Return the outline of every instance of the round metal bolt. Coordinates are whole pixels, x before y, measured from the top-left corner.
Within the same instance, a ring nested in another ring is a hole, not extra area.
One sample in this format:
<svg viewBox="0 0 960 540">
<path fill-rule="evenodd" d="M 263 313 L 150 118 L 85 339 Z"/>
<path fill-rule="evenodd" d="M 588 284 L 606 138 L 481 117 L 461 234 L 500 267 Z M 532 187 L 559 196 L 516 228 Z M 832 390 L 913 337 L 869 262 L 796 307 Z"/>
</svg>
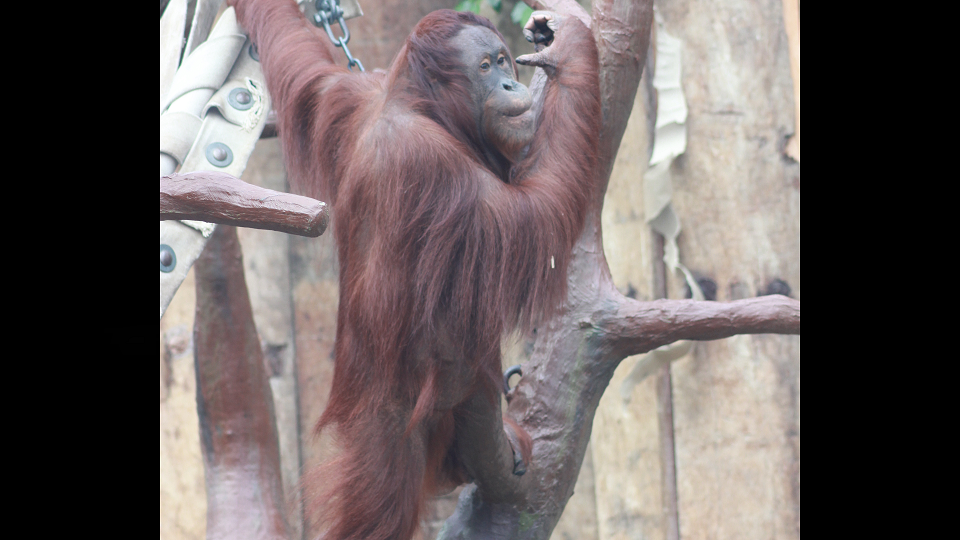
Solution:
<svg viewBox="0 0 960 540">
<path fill-rule="evenodd" d="M 251 93 L 245 88 L 239 87 L 241 88 L 236 88 L 231 91 L 228 96 L 228 102 L 234 109 L 241 110 L 247 110 L 251 108 L 253 104 L 253 99 Z"/>
<path fill-rule="evenodd" d="M 165 244 L 160 244 L 160 272 L 170 273 L 176 267 L 176 256 L 172 248 Z"/>
<path fill-rule="evenodd" d="M 233 159 L 232 152 L 228 146 L 222 143 L 216 142 L 207 146 L 205 153 L 207 160 L 212 164 L 219 167 L 225 167 L 231 164 Z"/>
</svg>

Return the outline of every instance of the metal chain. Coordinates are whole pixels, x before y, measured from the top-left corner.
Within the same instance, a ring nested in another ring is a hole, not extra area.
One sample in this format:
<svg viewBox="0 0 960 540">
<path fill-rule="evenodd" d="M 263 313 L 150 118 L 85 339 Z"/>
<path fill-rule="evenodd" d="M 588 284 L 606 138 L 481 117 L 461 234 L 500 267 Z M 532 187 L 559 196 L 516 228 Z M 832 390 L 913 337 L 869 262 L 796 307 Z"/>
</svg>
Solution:
<svg viewBox="0 0 960 540">
<path fill-rule="evenodd" d="M 340 5 L 340 0 L 316 0 L 316 6 L 317 12 L 314 17 L 315 23 L 318 26 L 322 25 L 331 41 L 338 47 L 342 48 L 349 62 L 348 67 L 350 70 L 355 64 L 361 72 L 365 71 L 361 62 L 352 56 L 347 46 L 350 39 L 350 34 L 343 16 L 344 12 Z M 334 36 L 330 24 L 332 20 L 338 23 L 343 35 L 338 38 Z"/>
</svg>

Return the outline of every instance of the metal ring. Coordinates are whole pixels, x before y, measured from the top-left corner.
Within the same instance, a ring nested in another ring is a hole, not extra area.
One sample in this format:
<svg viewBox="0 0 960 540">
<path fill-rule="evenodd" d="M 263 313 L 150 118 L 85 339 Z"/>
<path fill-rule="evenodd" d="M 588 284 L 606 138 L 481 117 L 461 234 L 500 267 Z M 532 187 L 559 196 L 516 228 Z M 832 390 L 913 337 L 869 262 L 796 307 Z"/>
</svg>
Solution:
<svg viewBox="0 0 960 540">
<path fill-rule="evenodd" d="M 343 35 L 341 38 L 343 44 L 349 43 L 350 39 L 350 33 L 348 28 L 343 18 L 341 13 L 338 17 L 338 23 L 341 29 Z"/>
<path fill-rule="evenodd" d="M 503 388 L 505 393 L 510 393 L 511 389 L 509 385 L 509 380 L 512 375 L 517 374 L 521 376 L 523 375 L 521 365 L 516 365 L 507 369 L 504 373 Z"/>
<path fill-rule="evenodd" d="M 352 72 L 352 66 L 356 64 L 361 72 L 365 71 L 362 65 L 359 60 L 354 58 L 346 45 L 346 43 L 342 37 L 339 44 L 343 49 L 345 54 L 348 59 L 348 67 Z"/>
<path fill-rule="evenodd" d="M 335 45 L 339 46 L 337 42 L 337 38 L 334 36 L 330 27 L 329 21 L 325 14 L 321 15 L 322 12 L 318 12 L 317 16 L 322 24 L 329 38 Z"/>
</svg>

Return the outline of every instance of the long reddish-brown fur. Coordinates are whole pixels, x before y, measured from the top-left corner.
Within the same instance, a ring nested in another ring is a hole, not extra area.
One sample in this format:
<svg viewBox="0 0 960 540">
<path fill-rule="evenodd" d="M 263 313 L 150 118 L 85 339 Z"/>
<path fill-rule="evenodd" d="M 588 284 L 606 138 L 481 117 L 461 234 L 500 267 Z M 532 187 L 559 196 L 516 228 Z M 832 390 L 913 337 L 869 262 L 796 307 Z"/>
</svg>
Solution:
<svg viewBox="0 0 960 540">
<path fill-rule="evenodd" d="M 468 480 L 452 448 L 458 404 L 479 391 L 499 400 L 502 337 L 514 328 L 528 329 L 558 308 L 566 294 L 566 271 L 571 249 L 582 228 L 589 187 L 594 178 L 600 117 L 597 53 L 591 33 L 578 20 L 567 21 L 557 39 L 558 67 L 545 88 L 536 135 L 524 159 L 506 171 L 486 161 L 475 117 L 470 109 L 469 83 L 449 42 L 464 25 L 494 26 L 473 14 L 439 10 L 420 21 L 386 74 L 356 74 L 343 68 L 324 34 L 308 24 L 291 0 L 236 0 L 238 18 L 256 43 L 278 118 L 287 169 L 294 190 L 331 202 L 340 264 L 340 299 L 335 350 L 336 366 L 329 402 L 317 429 L 335 423 L 343 452 L 337 464 L 324 470 L 336 474 L 325 507 L 329 539 L 405 539 L 414 535 L 425 498 L 437 489 Z M 527 459 L 531 442 L 514 422 Z"/>
</svg>

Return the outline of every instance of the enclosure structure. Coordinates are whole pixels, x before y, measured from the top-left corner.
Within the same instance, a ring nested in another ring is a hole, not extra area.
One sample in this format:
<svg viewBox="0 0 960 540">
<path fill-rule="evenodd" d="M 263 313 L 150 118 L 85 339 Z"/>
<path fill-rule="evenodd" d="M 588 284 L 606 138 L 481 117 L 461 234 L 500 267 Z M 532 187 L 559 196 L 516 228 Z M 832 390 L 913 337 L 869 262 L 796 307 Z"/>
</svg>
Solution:
<svg viewBox="0 0 960 540">
<path fill-rule="evenodd" d="M 611 360 L 625 351 L 612 350 L 601 367 L 612 379 L 601 401 L 597 388 L 587 389 L 590 397 L 572 401 L 596 408 L 591 447 L 585 446 L 591 422 L 581 424 L 579 439 L 558 449 L 579 454 L 587 463 L 567 510 L 585 516 L 559 526 L 556 533 L 573 538 L 671 537 L 674 524 L 685 537 L 796 536 L 799 529 L 799 337 L 742 336 L 698 345 L 675 365 L 671 377 L 662 371 L 639 383 L 629 377 L 637 359 Z M 686 151 L 672 163 L 672 207 L 684 225 L 678 241 L 681 261 L 706 284 L 714 283 L 718 301 L 740 300 L 776 290 L 799 299 L 799 164 L 783 154 L 792 127 L 794 105 L 787 43 L 780 3 L 705 6 L 666 2 L 658 5 L 664 24 L 657 29 L 683 42 L 683 88 L 689 110 Z M 270 233 L 241 230 L 247 278 L 274 392 L 287 490 L 292 490 L 301 463 L 309 467 L 324 446 L 308 436 L 322 405 L 337 300 L 332 249 L 320 242 L 276 236 L 257 245 L 256 236 Z M 603 207 L 603 252 L 593 247 L 577 254 L 584 265 L 571 275 L 583 306 L 618 293 L 642 300 L 683 297 L 684 283 L 669 273 L 657 280 L 657 241 L 648 228 L 643 182 L 653 130 L 652 81 L 632 96 L 626 83 L 645 63 L 639 46 L 616 48 L 605 65 L 606 101 L 620 103 L 604 116 L 608 126 L 625 122 L 630 103 L 635 103 Z M 161 323 L 161 533 L 189 537 L 191 509 L 198 524 L 197 507 L 175 495 L 202 491 L 203 481 L 186 464 L 192 443 L 194 463 L 199 463 L 199 439 L 188 440 L 191 421 L 191 357 L 188 285 Z M 383 18 L 410 16 L 409 29 L 421 15 L 398 6 L 356 21 L 352 51 L 375 68 L 376 46 L 365 52 L 360 37 L 390 26 Z M 285 191 L 275 146 L 264 140 L 252 158 L 274 163 L 263 169 L 252 163 L 243 179 Z M 597 42 L 616 45 L 624 16 L 613 5 L 593 9 Z M 589 309 L 576 321 L 575 333 L 598 332 L 605 320 Z M 577 371 L 564 368 L 542 382 L 568 391 L 577 385 L 565 381 Z M 576 473 L 579 457 L 554 468 L 567 476 Z M 536 369 L 528 371 L 517 392 L 531 391 Z M 669 477 L 671 448 L 674 456 L 675 480 Z M 544 353 L 542 340 L 533 356 Z M 599 226 L 592 236 L 599 246 Z"/>
</svg>

